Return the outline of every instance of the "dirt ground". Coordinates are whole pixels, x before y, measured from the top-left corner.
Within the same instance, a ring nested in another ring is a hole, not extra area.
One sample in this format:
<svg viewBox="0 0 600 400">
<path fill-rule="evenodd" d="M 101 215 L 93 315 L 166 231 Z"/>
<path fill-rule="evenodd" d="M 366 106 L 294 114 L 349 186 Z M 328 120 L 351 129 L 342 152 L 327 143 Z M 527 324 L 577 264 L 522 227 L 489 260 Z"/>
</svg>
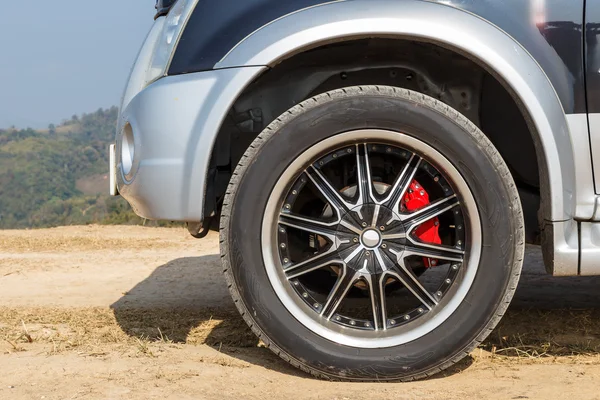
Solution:
<svg viewBox="0 0 600 400">
<path fill-rule="evenodd" d="M 213 234 L 203 241 L 192 239 L 184 229 L 91 226 L 28 231 L 0 231 L 0 399 L 229 399 L 428 399 L 600 399 L 600 277 L 582 278 L 556 278 L 545 276 L 539 248 L 528 248 L 523 277 L 512 306 L 500 325 L 487 341 L 468 358 L 452 369 L 425 381 L 409 383 L 346 383 L 318 381 L 287 365 L 257 341 L 236 313 L 220 273 L 217 236 Z"/>
</svg>

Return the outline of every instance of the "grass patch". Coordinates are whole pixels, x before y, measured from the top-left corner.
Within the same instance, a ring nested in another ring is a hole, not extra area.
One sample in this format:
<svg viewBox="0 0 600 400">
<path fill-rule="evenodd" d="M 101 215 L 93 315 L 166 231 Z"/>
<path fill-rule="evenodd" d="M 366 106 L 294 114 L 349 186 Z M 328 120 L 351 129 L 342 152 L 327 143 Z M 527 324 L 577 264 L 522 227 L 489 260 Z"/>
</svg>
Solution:
<svg viewBox="0 0 600 400">
<path fill-rule="evenodd" d="M 211 346 L 244 347 L 255 347 L 259 342 L 237 313 L 220 311 L 214 313 L 209 310 L 194 310 L 122 309 L 114 310 L 103 308 L 66 309 L 62 308 L 16 308 L 0 307 L 0 339 L 11 346 L 8 350 L 26 347 L 27 343 L 42 343 L 51 345 L 49 353 L 56 353 L 77 348 L 96 348 L 105 344 L 119 344 L 134 348 L 141 354 L 149 355 L 150 351 L 149 344 L 157 343 L 164 344 L 206 344 Z M 24 336 L 24 326 L 30 336 Z"/>
<path fill-rule="evenodd" d="M 566 358 L 584 356 L 591 356 L 598 357 L 600 353 L 600 310 L 573 310 L 569 309 L 549 310 L 509 310 L 496 329 L 481 346 L 497 357 L 502 357 L 506 358 L 515 357 L 526 360 Z"/>
</svg>

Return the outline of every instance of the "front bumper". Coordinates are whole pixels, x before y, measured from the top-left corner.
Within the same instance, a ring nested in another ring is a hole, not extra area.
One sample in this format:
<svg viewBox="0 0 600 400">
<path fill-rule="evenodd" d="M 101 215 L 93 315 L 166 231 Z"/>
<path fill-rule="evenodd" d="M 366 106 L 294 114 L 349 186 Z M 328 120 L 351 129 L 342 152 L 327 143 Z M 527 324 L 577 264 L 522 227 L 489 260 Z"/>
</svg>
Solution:
<svg viewBox="0 0 600 400">
<path fill-rule="evenodd" d="M 165 77 L 151 84 L 131 99 L 121 112 L 117 128 L 115 177 L 119 193 L 130 203 L 136 213 L 145 218 L 178 221 L 202 221 L 203 202 L 207 175 L 212 149 L 221 125 L 230 108 L 243 89 L 266 68 L 262 67 L 244 67 Z M 127 174 L 123 171 L 123 133 L 127 126 L 133 134 L 133 144 L 126 145 L 126 150 L 133 154 L 133 161 L 127 164 Z M 133 146 L 133 151 L 128 150 Z"/>
</svg>

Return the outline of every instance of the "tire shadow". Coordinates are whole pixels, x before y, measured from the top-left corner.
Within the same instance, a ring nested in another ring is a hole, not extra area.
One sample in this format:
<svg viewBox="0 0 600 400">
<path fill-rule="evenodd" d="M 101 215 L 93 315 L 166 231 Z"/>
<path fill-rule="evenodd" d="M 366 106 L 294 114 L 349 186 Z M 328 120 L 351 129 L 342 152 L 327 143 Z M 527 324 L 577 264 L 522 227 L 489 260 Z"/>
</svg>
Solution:
<svg viewBox="0 0 600 400">
<path fill-rule="evenodd" d="M 176 259 L 156 268 L 152 274 L 129 290 L 117 301 L 110 306 L 121 329 L 130 336 L 144 340 L 209 345 L 224 354 L 246 362 L 291 375 L 306 377 L 305 373 L 289 365 L 261 344 L 257 337 L 253 334 L 235 308 L 222 275 L 219 255 L 208 255 L 199 257 L 189 257 Z"/>
<path fill-rule="evenodd" d="M 175 259 L 155 269 L 151 275 L 136 285 L 111 306 L 117 322 L 122 330 L 130 336 L 142 339 L 208 345 L 231 357 L 286 374 L 307 377 L 308 375 L 287 364 L 263 345 L 250 330 L 235 308 L 222 275 L 219 256 L 215 254 Z M 512 304 L 499 325 L 480 347 L 495 355 L 503 357 L 569 357 L 580 354 L 600 354 L 600 277 L 559 278 L 546 275 L 539 248 L 530 245 L 526 252 L 523 274 Z M 473 364 L 474 358 L 470 355 L 454 366 L 431 378 L 437 379 L 463 371 Z"/>
</svg>

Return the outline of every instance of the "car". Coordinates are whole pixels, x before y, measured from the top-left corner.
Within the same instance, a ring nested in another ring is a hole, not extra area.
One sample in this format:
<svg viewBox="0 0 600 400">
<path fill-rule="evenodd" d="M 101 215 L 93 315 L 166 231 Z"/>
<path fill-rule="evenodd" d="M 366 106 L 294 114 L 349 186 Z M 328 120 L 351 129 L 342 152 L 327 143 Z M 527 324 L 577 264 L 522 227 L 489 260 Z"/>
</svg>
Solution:
<svg viewBox="0 0 600 400">
<path fill-rule="evenodd" d="M 548 273 L 559 276 L 600 274 L 600 55 L 598 45 L 600 0 L 510 1 L 330 0 L 158 0 L 155 22 L 136 60 L 122 100 L 115 144 L 111 146 L 111 194 L 123 196 L 143 218 L 186 222 L 191 235 L 202 239 L 210 230 L 219 231 L 223 272 L 235 305 L 251 329 L 271 350 L 293 365 L 320 378 L 360 381 L 414 380 L 431 376 L 462 360 L 486 338 L 506 311 L 519 281 L 526 242 L 541 246 Z"/>
</svg>

